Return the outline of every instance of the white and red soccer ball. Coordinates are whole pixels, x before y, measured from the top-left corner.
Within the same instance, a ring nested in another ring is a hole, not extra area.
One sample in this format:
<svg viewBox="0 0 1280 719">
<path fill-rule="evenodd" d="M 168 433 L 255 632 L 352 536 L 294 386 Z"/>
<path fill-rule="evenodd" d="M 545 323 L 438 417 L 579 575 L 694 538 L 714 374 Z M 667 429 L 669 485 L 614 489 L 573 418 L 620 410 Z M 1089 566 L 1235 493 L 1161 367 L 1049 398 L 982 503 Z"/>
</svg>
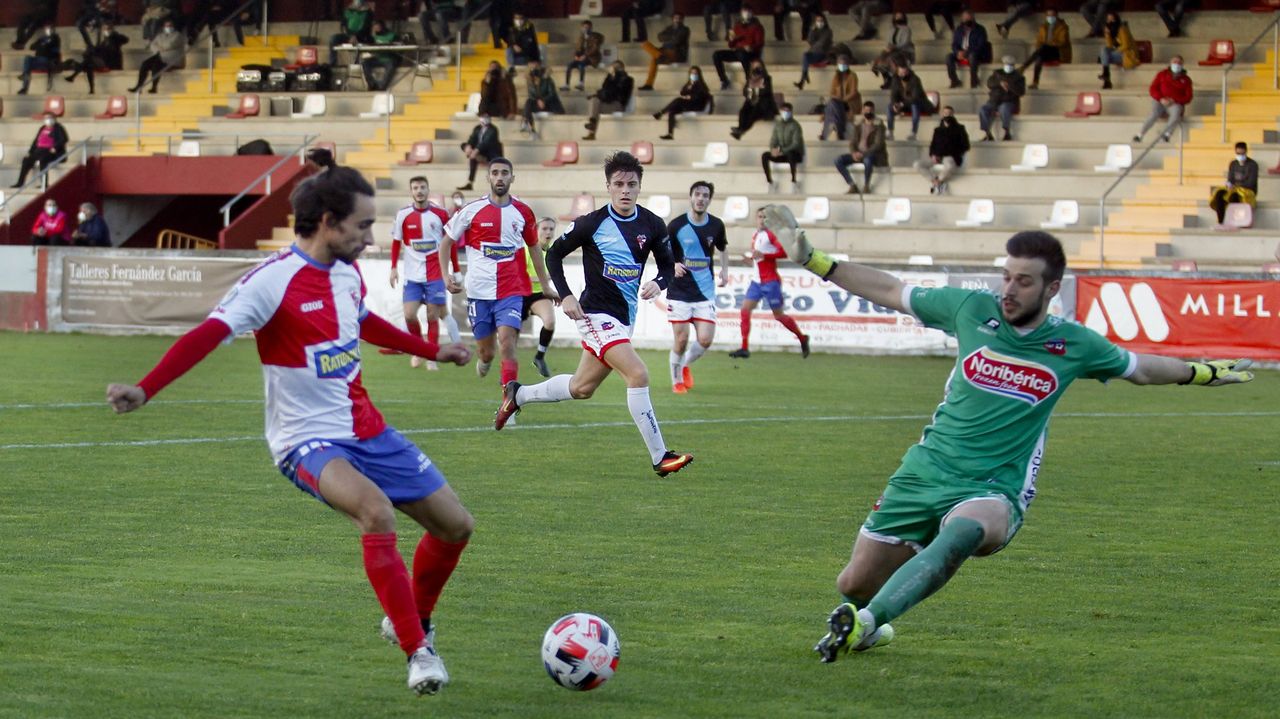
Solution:
<svg viewBox="0 0 1280 719">
<path fill-rule="evenodd" d="M 598 687 L 612 677 L 618 665 L 620 650 L 617 634 L 604 619 L 590 613 L 573 613 L 557 619 L 548 629 L 544 636 L 542 646 L 542 659 L 547 672 L 553 681 L 566 688 L 578 691 L 588 691 Z"/>
</svg>

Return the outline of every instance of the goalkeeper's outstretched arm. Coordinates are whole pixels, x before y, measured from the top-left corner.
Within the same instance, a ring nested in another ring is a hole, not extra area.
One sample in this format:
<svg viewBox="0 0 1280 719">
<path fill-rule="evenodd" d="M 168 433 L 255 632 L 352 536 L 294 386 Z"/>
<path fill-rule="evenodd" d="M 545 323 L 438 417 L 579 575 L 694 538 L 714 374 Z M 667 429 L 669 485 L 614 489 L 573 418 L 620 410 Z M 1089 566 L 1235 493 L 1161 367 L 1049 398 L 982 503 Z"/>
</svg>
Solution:
<svg viewBox="0 0 1280 719">
<path fill-rule="evenodd" d="M 1252 362 L 1246 359 L 1228 360 L 1215 360 L 1204 362 L 1189 362 L 1173 358 L 1147 354 L 1138 354 L 1136 367 L 1131 375 L 1125 379 L 1135 384 L 1143 385 L 1166 384 L 1188 384 L 1214 386 L 1247 382 L 1253 379 L 1252 372 L 1247 371 Z"/>
</svg>

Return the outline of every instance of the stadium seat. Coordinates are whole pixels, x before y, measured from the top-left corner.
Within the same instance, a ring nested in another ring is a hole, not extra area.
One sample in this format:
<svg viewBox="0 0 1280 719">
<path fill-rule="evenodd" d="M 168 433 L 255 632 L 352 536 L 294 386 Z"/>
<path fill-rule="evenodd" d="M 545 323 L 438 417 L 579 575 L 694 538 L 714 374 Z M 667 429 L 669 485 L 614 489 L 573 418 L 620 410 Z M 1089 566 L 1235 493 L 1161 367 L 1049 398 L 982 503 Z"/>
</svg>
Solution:
<svg viewBox="0 0 1280 719">
<path fill-rule="evenodd" d="M 588 193 L 580 193 L 573 198 L 569 212 L 560 216 L 559 219 L 563 221 L 572 221 L 583 215 L 593 212 L 596 208 L 594 197 Z"/>
<path fill-rule="evenodd" d="M 541 164 L 545 167 L 559 167 L 570 164 L 576 164 L 579 159 L 579 147 L 577 141 L 561 141 L 557 143 L 555 153 L 552 159 L 545 161 Z"/>
<path fill-rule="evenodd" d="M 1197 262 L 1193 260 L 1187 260 L 1173 260 L 1171 264 L 1171 269 L 1176 272 L 1196 272 L 1198 268 Z"/>
<path fill-rule="evenodd" d="M 60 118 L 64 116 L 66 110 L 64 97 L 60 95 L 49 95 L 45 97 L 43 108 L 38 114 L 32 116 L 32 119 L 40 119 L 46 114 L 52 114 L 56 117 Z"/>
<path fill-rule="evenodd" d="M 746 220 L 750 215 L 750 205 L 749 198 L 744 195 L 732 195 L 725 198 L 722 219 L 726 223 L 734 223 Z"/>
<path fill-rule="evenodd" d="M 321 93 L 310 93 L 305 96 L 301 111 L 291 113 L 291 118 L 296 119 L 308 119 L 324 115 L 327 110 L 327 103 L 325 94 Z"/>
<path fill-rule="evenodd" d="M 1107 147 L 1103 165 L 1094 165 L 1095 172 L 1117 172 L 1130 167 L 1132 163 L 1132 149 L 1130 145 L 1126 144 L 1112 144 Z"/>
<path fill-rule="evenodd" d="M 1139 40 L 1135 42 L 1137 50 L 1140 64 L 1150 64 L 1153 60 L 1153 46 L 1151 41 L 1147 40 Z"/>
<path fill-rule="evenodd" d="M 882 218 L 872 220 L 874 225 L 885 226 L 896 225 L 910 220 L 911 214 L 911 203 L 909 198 L 901 197 L 892 197 L 887 200 Z"/>
<path fill-rule="evenodd" d="M 103 113 L 97 114 L 93 117 L 98 120 L 107 120 L 126 116 L 128 107 L 127 96 L 121 95 L 114 95 L 109 98 L 106 108 Z"/>
<path fill-rule="evenodd" d="M 641 164 L 651 164 L 654 159 L 654 148 L 652 142 L 641 140 L 633 143 L 631 149 L 631 154 L 636 157 Z"/>
<path fill-rule="evenodd" d="M 474 118 L 478 116 L 481 98 L 480 93 L 475 92 L 468 95 L 468 100 L 464 108 L 461 112 L 455 113 L 455 117 L 464 118 Z"/>
<path fill-rule="evenodd" d="M 1277 165 L 1272 168 L 1268 168 L 1268 174 L 1275 175 L 1280 175 L 1280 160 L 1278 160 Z"/>
<path fill-rule="evenodd" d="M 828 220 L 830 216 L 830 202 L 828 197 L 824 196 L 807 196 L 800 218 L 799 216 L 796 221 L 801 224 L 811 224 Z"/>
<path fill-rule="evenodd" d="M 1229 39 L 1216 39 L 1211 42 L 1207 59 L 1198 62 L 1200 66 L 1219 66 L 1233 63 L 1235 59 L 1235 51 L 1234 42 Z"/>
<path fill-rule="evenodd" d="M 387 93 L 374 94 L 372 98 L 370 111 L 360 113 L 359 117 L 362 119 L 374 119 L 386 117 L 392 114 L 395 109 L 395 102 L 394 95 Z"/>
<path fill-rule="evenodd" d="M 669 195 L 651 195 L 648 199 L 644 206 L 656 215 L 664 219 L 668 218 L 671 214 L 672 209 L 671 204 L 671 199 Z"/>
<path fill-rule="evenodd" d="M 295 51 L 294 62 L 283 67 L 285 71 L 295 72 L 318 64 L 318 47 L 310 45 L 296 47 Z"/>
<path fill-rule="evenodd" d="M 934 259 L 931 255 L 923 254 L 917 254 L 908 256 L 907 264 L 915 266 L 932 266 L 934 263 Z"/>
<path fill-rule="evenodd" d="M 431 163 L 433 159 L 433 143 L 430 141 L 416 141 L 412 146 L 410 150 L 406 155 L 405 159 L 398 162 L 399 166 L 411 166 Z"/>
<path fill-rule="evenodd" d="M 708 142 L 705 148 L 703 160 L 692 162 L 692 167 L 702 169 L 713 168 L 719 166 L 726 165 L 729 160 L 729 147 L 727 143 L 723 142 Z"/>
<path fill-rule="evenodd" d="M 1099 92 L 1093 91 L 1078 93 L 1075 109 L 1063 114 L 1067 117 L 1080 118 L 1101 114 L 1101 96 Z"/>
<path fill-rule="evenodd" d="M 982 225 L 992 223 L 994 219 L 994 202 L 989 199 L 974 199 L 970 201 L 965 219 L 955 221 L 956 227 L 978 227 Z"/>
<path fill-rule="evenodd" d="M 182 140 L 178 146 L 176 154 L 177 157 L 199 157 L 201 153 L 200 143 L 195 140 Z"/>
<path fill-rule="evenodd" d="M 1024 148 L 1020 164 L 1010 166 L 1011 171 L 1032 171 L 1042 168 L 1047 167 L 1049 158 L 1049 151 L 1047 145 L 1043 144 L 1028 144 Z"/>
<path fill-rule="evenodd" d="M 1055 200 L 1048 220 L 1040 223 L 1041 229 L 1060 229 L 1075 225 L 1079 220 L 1079 206 L 1077 200 Z"/>
<path fill-rule="evenodd" d="M 603 5 L 603 0 L 582 0 L 580 11 L 580 15 L 591 16 L 598 16 L 602 15 L 604 10 Z"/>
<path fill-rule="evenodd" d="M 235 111 L 226 115 L 226 119 L 244 119 L 248 117 L 255 117 L 259 115 L 260 109 L 260 99 L 258 95 L 250 93 L 241 96 L 238 109 Z"/>
<path fill-rule="evenodd" d="M 1213 225 L 1215 230 L 1224 231 L 1234 231 L 1251 227 L 1253 223 L 1253 207 L 1246 203 L 1229 203 L 1225 210 L 1223 223 Z"/>
</svg>

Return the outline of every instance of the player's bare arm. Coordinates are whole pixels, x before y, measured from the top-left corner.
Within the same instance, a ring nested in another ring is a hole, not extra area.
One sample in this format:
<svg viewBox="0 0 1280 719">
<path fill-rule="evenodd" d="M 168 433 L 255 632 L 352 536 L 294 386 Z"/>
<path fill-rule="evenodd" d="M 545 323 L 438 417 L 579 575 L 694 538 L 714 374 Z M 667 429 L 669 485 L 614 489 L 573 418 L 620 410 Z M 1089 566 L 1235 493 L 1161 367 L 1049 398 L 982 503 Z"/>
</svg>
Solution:
<svg viewBox="0 0 1280 719">
<path fill-rule="evenodd" d="M 450 267 L 450 259 L 453 254 L 454 238 L 447 232 L 443 232 L 441 246 L 438 252 L 438 259 L 441 270 L 441 275 L 444 279 L 447 290 L 453 294 L 460 294 L 463 289 L 462 285 L 455 276 Z"/>
<path fill-rule="evenodd" d="M 1146 354 L 1138 354 L 1134 372 L 1126 379 L 1134 384 L 1143 385 L 1176 384 L 1189 384 L 1215 386 L 1248 382 L 1253 379 L 1253 373 L 1248 370 L 1252 362 L 1247 359 L 1225 360 L 1216 360 L 1205 362 L 1190 362 L 1168 357 Z"/>
</svg>

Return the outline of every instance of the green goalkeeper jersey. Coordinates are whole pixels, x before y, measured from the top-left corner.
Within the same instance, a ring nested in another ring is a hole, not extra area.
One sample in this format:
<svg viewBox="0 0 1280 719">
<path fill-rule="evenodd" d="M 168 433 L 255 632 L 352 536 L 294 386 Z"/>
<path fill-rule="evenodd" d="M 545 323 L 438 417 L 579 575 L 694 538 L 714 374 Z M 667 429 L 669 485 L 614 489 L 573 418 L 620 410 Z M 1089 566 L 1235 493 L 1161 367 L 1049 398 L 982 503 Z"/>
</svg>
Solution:
<svg viewBox="0 0 1280 719">
<path fill-rule="evenodd" d="M 910 312 L 929 327 L 940 329 L 957 338 L 959 357 L 946 385 L 945 396 L 917 445 L 909 449 L 904 460 L 928 462 L 945 477 L 958 482 L 975 481 L 994 484 L 1024 507 L 1031 501 L 1052 408 L 1073 380 L 1083 377 L 1105 381 L 1132 373 L 1137 357 L 1087 328 L 1051 315 L 1031 332 L 1022 334 L 1003 318 L 998 298 L 990 292 L 947 288 L 915 288 L 906 290 Z"/>
</svg>

